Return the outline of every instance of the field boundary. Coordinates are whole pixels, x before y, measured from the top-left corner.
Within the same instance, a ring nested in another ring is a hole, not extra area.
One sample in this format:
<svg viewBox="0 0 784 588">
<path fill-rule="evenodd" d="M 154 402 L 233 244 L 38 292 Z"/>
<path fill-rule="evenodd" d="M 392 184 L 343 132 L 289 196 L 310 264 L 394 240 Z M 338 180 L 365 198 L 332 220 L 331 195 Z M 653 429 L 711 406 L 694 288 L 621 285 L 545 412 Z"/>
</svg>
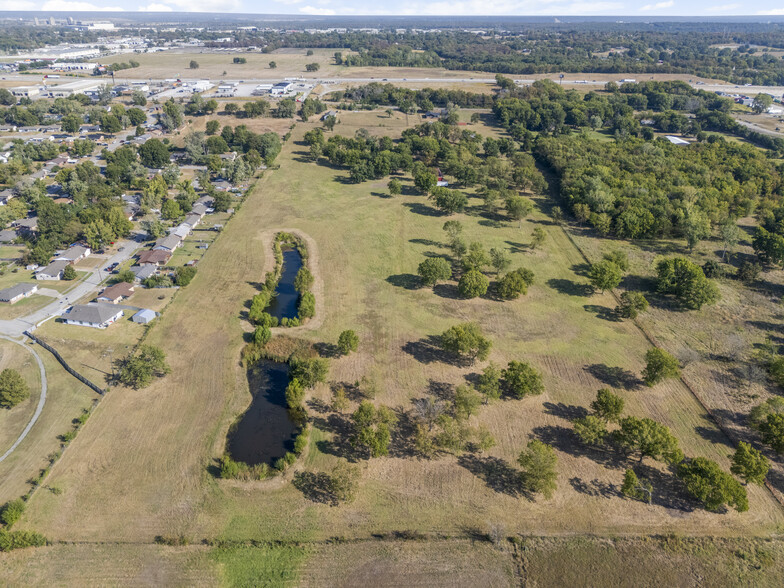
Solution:
<svg viewBox="0 0 784 588">
<path fill-rule="evenodd" d="M 33 341 L 51 353 L 68 373 L 97 393 L 103 396 L 106 393 L 107 389 L 102 389 L 80 374 L 68 365 L 68 364 L 56 350 L 44 341 L 36 337 L 27 330 L 23 333 Z"/>
</svg>

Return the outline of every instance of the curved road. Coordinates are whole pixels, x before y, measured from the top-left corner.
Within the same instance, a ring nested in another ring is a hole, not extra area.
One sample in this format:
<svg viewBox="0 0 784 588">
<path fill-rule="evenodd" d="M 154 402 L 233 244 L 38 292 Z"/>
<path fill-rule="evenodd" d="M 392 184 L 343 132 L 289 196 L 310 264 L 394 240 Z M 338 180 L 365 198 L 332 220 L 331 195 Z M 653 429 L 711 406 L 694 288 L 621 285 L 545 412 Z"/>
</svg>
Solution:
<svg viewBox="0 0 784 588">
<path fill-rule="evenodd" d="M 41 378 L 41 392 L 38 404 L 32 417 L 20 435 L 10 448 L 0 457 L 0 462 L 6 459 L 26 437 L 38 419 L 41 414 L 46 401 L 47 389 L 47 381 L 45 369 L 42 360 L 35 350 L 29 346 L 17 340 L 0 335 L 0 337 L 21 346 L 33 354 L 39 366 Z"/>
</svg>

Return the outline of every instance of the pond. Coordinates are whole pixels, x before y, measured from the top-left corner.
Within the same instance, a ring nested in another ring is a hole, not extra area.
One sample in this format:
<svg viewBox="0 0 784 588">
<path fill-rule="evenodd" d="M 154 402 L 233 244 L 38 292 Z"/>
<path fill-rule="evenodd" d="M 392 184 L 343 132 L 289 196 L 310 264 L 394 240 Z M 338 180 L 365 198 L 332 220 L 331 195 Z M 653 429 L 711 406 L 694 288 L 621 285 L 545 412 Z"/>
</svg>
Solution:
<svg viewBox="0 0 784 588">
<path fill-rule="evenodd" d="M 293 451 L 294 439 L 298 431 L 297 425 L 290 419 L 285 398 L 285 390 L 289 382 L 289 364 L 267 360 L 261 360 L 248 369 L 248 381 L 253 398 L 250 406 L 230 430 L 227 442 L 227 450 L 233 460 L 252 465 L 266 463 L 271 464 L 287 452 Z"/>
<path fill-rule="evenodd" d="M 283 250 L 283 262 L 281 276 L 276 289 L 274 297 L 266 310 L 269 314 L 278 319 L 289 318 L 289 319 L 298 317 L 298 308 L 299 294 L 295 288 L 294 283 L 296 276 L 303 264 L 302 258 L 298 250 L 294 248 L 288 248 Z"/>
</svg>

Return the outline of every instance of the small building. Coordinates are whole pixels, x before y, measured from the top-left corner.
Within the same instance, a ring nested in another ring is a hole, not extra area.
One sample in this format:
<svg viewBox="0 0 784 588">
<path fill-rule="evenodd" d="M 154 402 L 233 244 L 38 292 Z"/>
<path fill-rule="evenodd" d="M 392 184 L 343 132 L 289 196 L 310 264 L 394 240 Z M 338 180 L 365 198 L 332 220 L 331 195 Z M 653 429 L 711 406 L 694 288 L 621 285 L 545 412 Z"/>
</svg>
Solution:
<svg viewBox="0 0 784 588">
<path fill-rule="evenodd" d="M 328 110 L 321 116 L 320 120 L 324 122 L 327 118 L 334 117 L 337 121 L 338 115 L 338 111 L 336 110 Z"/>
<path fill-rule="evenodd" d="M 35 276 L 37 280 L 61 280 L 65 269 L 67 266 L 71 265 L 69 261 L 63 260 L 56 260 L 37 272 Z"/>
<path fill-rule="evenodd" d="M 168 236 L 160 238 L 156 241 L 154 245 L 153 250 L 163 250 L 173 252 L 181 245 L 182 239 L 175 235 L 168 235 Z"/>
<path fill-rule="evenodd" d="M 161 266 L 165 265 L 171 257 L 171 252 L 164 250 L 147 250 L 140 254 L 139 257 L 138 264 L 142 266 L 146 265 Z"/>
<path fill-rule="evenodd" d="M 80 246 L 72 246 L 54 259 L 57 260 L 63 260 L 75 263 L 89 256 L 91 252 L 90 247 Z"/>
<path fill-rule="evenodd" d="M 40 88 L 37 86 L 19 86 L 21 87 L 16 87 L 11 90 L 13 96 L 17 97 L 30 98 L 40 95 Z"/>
<path fill-rule="evenodd" d="M 269 91 L 271 95 L 275 96 L 279 96 L 283 95 L 287 93 L 292 89 L 293 85 L 291 82 L 287 82 L 279 82 L 273 85 Z"/>
<path fill-rule="evenodd" d="M 15 230 L 11 229 L 5 230 L 0 230 L 0 243 L 12 243 L 18 238 L 18 234 Z"/>
<path fill-rule="evenodd" d="M 154 310 L 147 309 L 140 310 L 132 316 L 132 321 L 136 323 L 142 324 L 146 324 L 157 318 L 157 314 Z"/>
<path fill-rule="evenodd" d="M 73 305 L 63 318 L 67 324 L 104 329 L 118 320 L 124 315 L 124 311 L 111 304 L 107 304 L 97 303 L 98 304 Z"/>
<path fill-rule="evenodd" d="M 3 302 L 13 304 L 22 299 L 30 296 L 38 291 L 38 285 L 30 283 L 20 283 L 0 291 L 0 302 Z"/>
<path fill-rule="evenodd" d="M 96 297 L 98 302 L 105 302 L 113 304 L 117 304 L 124 299 L 130 297 L 134 292 L 134 286 L 124 281 L 115 284 L 104 289 L 100 296 Z"/>
</svg>

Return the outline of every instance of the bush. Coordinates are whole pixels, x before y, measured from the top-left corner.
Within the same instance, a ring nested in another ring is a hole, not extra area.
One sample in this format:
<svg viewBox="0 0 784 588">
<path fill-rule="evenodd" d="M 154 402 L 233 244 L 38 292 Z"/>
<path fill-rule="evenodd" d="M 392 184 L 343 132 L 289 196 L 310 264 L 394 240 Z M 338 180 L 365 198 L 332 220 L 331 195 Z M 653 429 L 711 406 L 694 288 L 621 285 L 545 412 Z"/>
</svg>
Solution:
<svg viewBox="0 0 784 588">
<path fill-rule="evenodd" d="M 452 271 L 450 263 L 445 259 L 441 257 L 430 257 L 421 262 L 418 267 L 418 273 L 422 280 L 422 283 L 427 286 L 434 286 L 440 281 L 446 280 L 451 277 Z"/>
<path fill-rule="evenodd" d="M 758 280 L 762 270 L 761 264 L 759 264 L 747 261 L 743 261 L 737 271 L 737 278 L 744 283 L 751 283 Z"/>
<path fill-rule="evenodd" d="M 343 354 L 346 355 L 353 351 L 357 351 L 359 342 L 359 338 L 353 330 L 344 330 L 340 335 L 338 341 L 338 347 Z"/>
<path fill-rule="evenodd" d="M 306 292 L 301 295 L 298 308 L 299 319 L 312 318 L 315 314 L 315 298 L 312 292 Z"/>
<path fill-rule="evenodd" d="M 25 509 L 25 502 L 20 498 L 4 503 L 4 505 L 0 510 L 0 522 L 7 527 L 13 526 L 21 517 Z"/>
<path fill-rule="evenodd" d="M 192 266 L 179 266 L 175 271 L 175 283 L 177 286 L 184 287 L 188 285 L 196 274 L 198 270 Z"/>
<path fill-rule="evenodd" d="M 19 372 L 10 368 L 5 368 L 0 374 L 0 407 L 9 409 L 17 405 L 30 397 L 30 391 L 27 384 Z"/>
<path fill-rule="evenodd" d="M 291 379 L 297 379 L 302 383 L 305 388 L 311 388 L 320 382 L 325 382 L 327 374 L 329 370 L 329 365 L 326 359 L 320 358 L 301 359 L 297 358 L 290 359 Z"/>
<path fill-rule="evenodd" d="M 532 271 L 524 268 L 519 268 L 508 273 L 499 280 L 497 287 L 498 296 L 503 299 L 515 299 L 527 293 L 527 287 L 533 284 L 534 276 Z"/>
<path fill-rule="evenodd" d="M 70 281 L 76 279 L 77 273 L 75 269 L 72 265 L 69 265 L 64 268 L 62 276 L 64 280 Z"/>
<path fill-rule="evenodd" d="M 650 387 L 667 378 L 674 378 L 680 376 L 680 367 L 676 358 L 664 350 L 657 348 L 651 348 L 646 354 L 646 366 L 643 372 L 643 381 Z"/>
<path fill-rule="evenodd" d="M 45 546 L 48 543 L 45 537 L 39 533 L 31 531 L 8 531 L 0 528 L 0 552 L 5 552 L 20 548 Z"/>
<path fill-rule="evenodd" d="M 504 388 L 507 393 L 517 398 L 522 398 L 529 395 L 540 395 L 544 390 L 541 374 L 525 362 L 511 361 L 506 369 L 502 370 L 502 383 Z"/>
<path fill-rule="evenodd" d="M 622 293 L 620 297 L 620 303 L 616 308 L 616 312 L 620 317 L 633 319 L 637 317 L 640 312 L 644 312 L 648 309 L 649 303 L 643 294 L 638 292 L 631 292 L 627 291 Z"/>
</svg>

